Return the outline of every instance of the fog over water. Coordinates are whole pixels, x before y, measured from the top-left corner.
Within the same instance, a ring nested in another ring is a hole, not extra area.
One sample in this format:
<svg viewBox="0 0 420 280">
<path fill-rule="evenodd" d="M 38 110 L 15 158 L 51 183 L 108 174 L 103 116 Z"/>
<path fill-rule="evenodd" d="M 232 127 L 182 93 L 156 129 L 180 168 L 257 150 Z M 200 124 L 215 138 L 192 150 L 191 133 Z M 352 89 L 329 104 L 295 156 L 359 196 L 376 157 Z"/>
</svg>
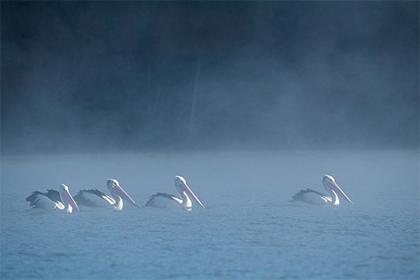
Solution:
<svg viewBox="0 0 420 280">
<path fill-rule="evenodd" d="M 372 279 L 420 279 L 420 249 L 419 52 L 419 2 L 92 2 L 3 2 L 1 6 L 1 78 L 0 279 Z M 152 194 L 159 192 L 175 193 L 174 175 L 182 175 L 207 208 L 202 209 L 193 204 L 193 210 L 138 208 L 126 203 L 123 210 L 81 208 L 80 213 L 68 215 L 62 211 L 39 211 L 30 208 L 25 198 L 35 190 L 57 189 L 64 182 L 74 196 L 81 189 L 92 188 L 107 192 L 105 179 L 116 178 L 137 203 L 143 206 Z M 306 188 L 324 191 L 321 180 L 324 174 L 332 174 L 354 203 L 342 201 L 339 207 L 301 205 L 289 202 L 295 193 Z"/>
<path fill-rule="evenodd" d="M 1 132 L 3 153 L 91 151 L 176 150 L 229 149 L 342 148 L 417 147 L 419 135 L 418 2 L 298 2 L 247 2 L 153 3 L 145 2 L 115 3 L 74 2 L 20 3 L 2 2 L 2 39 Z"/>
</svg>

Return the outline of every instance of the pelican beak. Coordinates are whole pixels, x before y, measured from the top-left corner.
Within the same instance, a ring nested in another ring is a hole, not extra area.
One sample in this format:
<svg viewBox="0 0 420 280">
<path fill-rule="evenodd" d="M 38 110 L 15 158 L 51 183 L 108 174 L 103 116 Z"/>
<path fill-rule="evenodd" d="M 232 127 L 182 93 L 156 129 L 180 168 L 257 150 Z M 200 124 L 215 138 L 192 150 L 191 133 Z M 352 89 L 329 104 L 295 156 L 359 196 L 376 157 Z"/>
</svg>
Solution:
<svg viewBox="0 0 420 280">
<path fill-rule="evenodd" d="M 67 210 L 68 213 L 77 212 L 81 211 L 80 210 L 77 204 L 69 192 L 68 187 L 64 185 L 63 184 L 63 189 L 60 193 L 60 197 L 61 199 L 65 204 L 65 206 L 69 206 Z"/>
<path fill-rule="evenodd" d="M 119 185 L 114 185 L 114 189 L 116 194 L 122 198 L 126 200 L 132 204 L 134 206 L 139 208 L 139 207 L 127 192 Z"/>
<path fill-rule="evenodd" d="M 187 194 L 188 195 L 203 208 L 205 208 L 205 207 L 198 197 L 195 194 L 188 185 L 184 184 L 184 190 Z"/>
<path fill-rule="evenodd" d="M 352 203 L 351 199 L 348 196 L 338 185 L 334 180 L 332 183 L 331 181 L 331 185 L 332 189 L 334 189 L 341 197 L 347 201 L 347 202 Z"/>
</svg>

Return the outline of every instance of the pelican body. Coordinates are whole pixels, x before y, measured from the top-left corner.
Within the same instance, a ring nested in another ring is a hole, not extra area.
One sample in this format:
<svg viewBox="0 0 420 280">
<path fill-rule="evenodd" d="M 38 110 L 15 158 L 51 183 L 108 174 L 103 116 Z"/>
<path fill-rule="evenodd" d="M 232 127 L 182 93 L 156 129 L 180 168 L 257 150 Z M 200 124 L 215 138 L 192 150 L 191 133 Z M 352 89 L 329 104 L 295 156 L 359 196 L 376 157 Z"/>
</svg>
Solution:
<svg viewBox="0 0 420 280">
<path fill-rule="evenodd" d="M 82 206 L 90 207 L 94 208 L 110 206 L 119 211 L 123 210 L 123 200 L 127 201 L 136 207 L 138 206 L 128 193 L 120 186 L 119 182 L 115 179 L 107 179 L 107 188 L 111 194 L 108 195 L 99 190 L 95 189 L 88 189 L 79 191 L 74 198 L 77 203 Z"/>
<path fill-rule="evenodd" d="M 181 176 L 175 176 L 175 189 L 179 192 L 180 196 L 178 197 L 172 194 L 164 193 L 157 193 L 151 196 L 145 205 L 146 207 L 165 208 L 169 207 L 174 206 L 179 208 L 180 207 L 187 210 L 191 210 L 193 201 L 199 204 L 203 208 L 205 208 L 203 204 L 200 200 L 191 189 L 186 182 L 186 180 Z"/>
<path fill-rule="evenodd" d="M 38 191 L 34 191 L 31 195 L 26 198 L 32 208 L 64 210 L 68 213 L 78 212 L 79 208 L 76 202 L 71 195 L 68 187 L 64 184 L 62 184 L 59 189 L 59 191 L 54 190 L 50 189 L 45 193 Z"/>
<path fill-rule="evenodd" d="M 301 202 L 309 204 L 318 205 L 328 205 L 339 206 L 340 202 L 339 196 L 349 203 L 353 203 L 348 196 L 336 182 L 333 176 L 328 175 L 324 175 L 322 182 L 324 187 L 327 192 L 327 194 L 311 189 L 302 190 L 295 194 L 292 198 L 292 202 Z"/>
</svg>

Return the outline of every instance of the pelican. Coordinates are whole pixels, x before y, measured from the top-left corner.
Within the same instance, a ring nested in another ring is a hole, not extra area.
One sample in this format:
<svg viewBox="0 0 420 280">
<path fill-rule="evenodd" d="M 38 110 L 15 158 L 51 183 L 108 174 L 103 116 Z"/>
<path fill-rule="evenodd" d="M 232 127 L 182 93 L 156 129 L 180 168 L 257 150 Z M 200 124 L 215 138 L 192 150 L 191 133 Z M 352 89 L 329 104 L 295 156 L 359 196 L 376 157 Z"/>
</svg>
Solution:
<svg viewBox="0 0 420 280">
<path fill-rule="evenodd" d="M 71 195 L 68 188 L 64 183 L 59 187 L 59 191 L 48 189 L 46 193 L 38 191 L 34 191 L 31 195 L 26 198 L 32 208 L 53 209 L 61 210 L 65 210 L 69 213 L 78 212 L 79 208 L 77 204 Z"/>
<path fill-rule="evenodd" d="M 335 206 L 339 206 L 340 202 L 338 194 L 347 202 L 352 203 L 351 199 L 347 195 L 335 181 L 334 177 L 328 175 L 324 175 L 322 182 L 324 187 L 329 194 L 329 195 L 310 189 L 302 190 L 297 193 L 292 197 L 292 201 L 297 201 L 317 205 L 325 205 L 327 204 Z"/>
<path fill-rule="evenodd" d="M 148 207 L 165 208 L 169 206 L 175 206 L 183 208 L 189 211 L 192 210 L 192 203 L 191 199 L 197 203 L 203 208 L 205 208 L 203 204 L 190 188 L 187 184 L 185 179 L 181 176 L 175 176 L 175 188 L 180 193 L 180 197 L 170 194 L 166 193 L 157 193 L 151 196 L 147 202 L 145 206 Z"/>
<path fill-rule="evenodd" d="M 107 179 L 107 187 L 111 195 L 108 195 L 99 190 L 95 189 L 80 190 L 74 198 L 77 203 L 82 206 L 93 207 L 97 207 L 112 206 L 116 210 L 121 211 L 123 208 L 123 199 L 124 199 L 136 207 L 139 207 L 135 202 L 125 190 L 120 186 L 119 182 L 115 179 Z"/>
</svg>

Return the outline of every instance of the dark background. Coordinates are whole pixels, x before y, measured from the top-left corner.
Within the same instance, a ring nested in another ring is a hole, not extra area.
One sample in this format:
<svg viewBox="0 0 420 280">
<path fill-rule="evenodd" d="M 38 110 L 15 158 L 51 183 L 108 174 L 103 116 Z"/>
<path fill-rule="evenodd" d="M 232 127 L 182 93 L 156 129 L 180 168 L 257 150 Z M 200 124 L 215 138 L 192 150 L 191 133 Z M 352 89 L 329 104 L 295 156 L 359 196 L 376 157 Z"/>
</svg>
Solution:
<svg viewBox="0 0 420 280">
<path fill-rule="evenodd" d="M 419 138 L 419 2 L 325 2 L 124 2 L 1 2 L 1 145 L 3 154 L 30 153 L 169 150 L 250 149 L 256 150 L 317 148 L 418 148 Z"/>
</svg>

